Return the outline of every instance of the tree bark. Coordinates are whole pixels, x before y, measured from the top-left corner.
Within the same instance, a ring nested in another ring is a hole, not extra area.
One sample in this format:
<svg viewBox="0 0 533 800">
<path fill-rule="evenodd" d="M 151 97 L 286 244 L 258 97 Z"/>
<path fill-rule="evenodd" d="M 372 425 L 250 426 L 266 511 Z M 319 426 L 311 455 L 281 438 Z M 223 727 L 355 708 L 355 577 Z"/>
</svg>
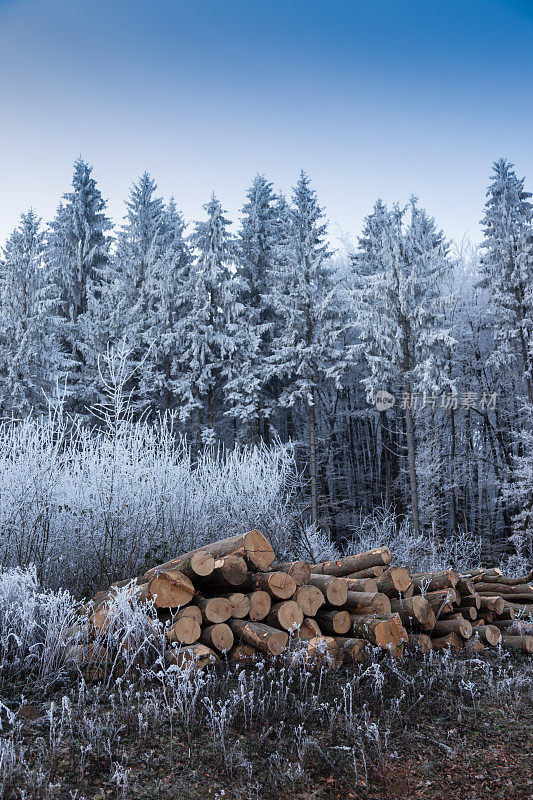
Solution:
<svg viewBox="0 0 533 800">
<path fill-rule="evenodd" d="M 286 648 L 288 641 L 288 636 L 286 632 L 275 629 L 263 623 L 235 619 L 230 621 L 230 626 L 234 634 L 239 638 L 256 649 L 274 656 L 278 655 Z"/>
</svg>

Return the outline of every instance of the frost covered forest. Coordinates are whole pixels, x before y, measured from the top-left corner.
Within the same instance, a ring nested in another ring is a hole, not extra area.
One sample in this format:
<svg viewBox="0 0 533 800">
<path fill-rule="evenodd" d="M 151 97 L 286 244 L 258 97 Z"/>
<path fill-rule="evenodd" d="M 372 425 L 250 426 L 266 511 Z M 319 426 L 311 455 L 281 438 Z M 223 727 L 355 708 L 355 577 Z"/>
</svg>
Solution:
<svg viewBox="0 0 533 800">
<path fill-rule="evenodd" d="M 216 536 L 243 525 L 263 526 L 281 553 L 296 553 L 295 541 L 305 541 L 316 561 L 355 535 L 371 546 L 400 535 L 431 553 L 472 540 L 485 563 L 507 559 L 519 569 L 533 560 L 533 207 L 523 179 L 508 160 L 496 160 L 489 177 L 485 207 L 480 209 L 483 244 L 453 243 L 414 196 L 405 204 L 374 203 L 357 240 L 337 242 L 309 177 L 302 171 L 289 198 L 280 195 L 266 177 L 257 174 L 246 193 L 238 221 L 231 223 L 215 194 L 207 201 L 201 222 L 184 220 L 178 200 L 162 198 L 147 172 L 132 184 L 122 222 L 112 222 L 92 167 L 80 158 L 53 220 L 44 224 L 34 209 L 26 212 L 4 246 L 0 262 L 1 554 L 4 566 L 36 562 L 45 573 L 53 565 L 56 582 L 80 589 L 162 559 L 165 542 L 180 541 L 188 550 L 194 535 Z M 71 564 L 61 565 L 66 540 L 78 551 L 78 573 L 73 583 Z M 83 547 L 95 550 L 90 574 L 83 574 Z"/>
</svg>

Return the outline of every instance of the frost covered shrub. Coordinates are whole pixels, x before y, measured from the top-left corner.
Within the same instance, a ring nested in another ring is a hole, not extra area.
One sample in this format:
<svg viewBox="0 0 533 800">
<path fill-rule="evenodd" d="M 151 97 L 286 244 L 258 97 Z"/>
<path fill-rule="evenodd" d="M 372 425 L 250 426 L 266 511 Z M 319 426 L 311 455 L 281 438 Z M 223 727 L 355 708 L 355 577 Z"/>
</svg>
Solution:
<svg viewBox="0 0 533 800">
<path fill-rule="evenodd" d="M 72 671 L 90 664 L 103 668 L 102 676 L 109 682 L 117 678 L 130 679 L 132 675 L 150 669 L 162 660 L 165 643 L 162 624 L 157 621 L 155 609 L 132 599 L 128 586 L 122 587 L 108 600 L 105 626 L 93 636 L 89 636 L 88 615 L 79 615 L 79 605 L 69 591 L 42 589 L 38 584 L 35 567 L 25 568 L 13 568 L 0 572 L 0 688 L 22 678 L 45 687 L 50 685 Z"/>
<path fill-rule="evenodd" d="M 245 448 L 232 450 L 207 449 L 197 457 L 185 440 L 174 433 L 171 417 L 154 424 L 125 419 L 106 429 L 87 428 L 53 412 L 46 418 L 4 422 L 0 427 L 0 564 L 6 567 L 36 563 L 39 580 L 49 587 L 67 587 L 76 594 L 93 593 L 96 587 L 140 573 L 148 566 L 217 538 L 256 527 L 264 531 L 280 554 L 285 553 L 291 544 L 296 473 L 292 450 L 287 446 Z"/>
<path fill-rule="evenodd" d="M 361 519 L 360 523 L 354 527 L 352 537 L 343 544 L 343 549 L 346 553 L 361 552 L 382 546 L 388 546 L 393 556 L 393 562 L 402 565 L 408 565 L 412 571 L 433 571 L 452 567 L 461 570 L 479 566 L 481 558 L 481 538 L 463 532 L 440 539 L 426 532 L 416 536 L 408 520 L 399 521 L 391 511 L 380 509 Z"/>
<path fill-rule="evenodd" d="M 38 682 L 54 681 L 60 674 L 63 667 L 68 628 L 76 621 L 75 599 L 66 591 L 41 590 L 38 584 L 35 569 L 31 567 L 27 569 L 14 568 L 0 573 L 0 687 L 8 680 L 14 680 L 23 675 L 30 675 Z"/>
</svg>

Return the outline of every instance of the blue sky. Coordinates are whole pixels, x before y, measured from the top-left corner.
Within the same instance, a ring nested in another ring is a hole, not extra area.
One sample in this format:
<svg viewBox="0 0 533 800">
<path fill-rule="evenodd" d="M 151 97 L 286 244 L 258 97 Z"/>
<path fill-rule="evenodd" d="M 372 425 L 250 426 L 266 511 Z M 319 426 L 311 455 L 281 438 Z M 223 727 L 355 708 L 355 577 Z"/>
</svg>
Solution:
<svg viewBox="0 0 533 800">
<path fill-rule="evenodd" d="M 62 193 L 68 189 L 74 158 L 81 153 L 91 164 L 114 219 L 121 219 L 129 185 L 145 168 L 153 174 L 163 195 L 173 194 L 188 219 L 198 219 L 213 189 L 235 220 L 254 173 L 263 171 L 279 187 L 288 192 L 302 167 L 308 171 L 326 209 L 333 239 L 340 228 L 355 236 L 376 197 L 404 200 L 414 191 L 449 236 L 479 238 L 479 220 L 491 163 L 502 154 L 511 159 L 533 188 L 532 124 L 533 120 L 533 2 L 482 0 L 329 0 L 246 0 L 106 0 L 0 0 L 0 142 L 2 158 L 2 191 L 0 195 L 0 241 L 12 230 L 20 213 L 31 205 L 47 220 L 52 216 Z"/>
</svg>

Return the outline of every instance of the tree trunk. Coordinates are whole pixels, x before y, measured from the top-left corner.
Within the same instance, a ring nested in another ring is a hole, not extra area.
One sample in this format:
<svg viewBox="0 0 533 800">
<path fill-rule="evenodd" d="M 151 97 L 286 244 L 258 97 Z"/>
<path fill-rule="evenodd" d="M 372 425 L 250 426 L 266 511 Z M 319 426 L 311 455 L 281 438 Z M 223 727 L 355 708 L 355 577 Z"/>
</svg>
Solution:
<svg viewBox="0 0 533 800">
<path fill-rule="evenodd" d="M 286 632 L 278 630 L 259 622 L 254 622 L 234 619 L 230 621 L 230 626 L 234 634 L 239 638 L 256 649 L 271 655 L 276 656 L 280 654 L 285 648 L 288 642 L 288 636 Z"/>
<path fill-rule="evenodd" d="M 388 547 L 381 547 L 376 549 L 356 555 L 350 556 L 333 561 L 326 561 L 320 562 L 312 566 L 312 573 L 316 575 L 320 574 L 331 575 L 337 577 L 350 576 L 358 571 L 365 570 L 370 567 L 381 566 L 387 566 L 392 561 L 392 555 Z"/>
<path fill-rule="evenodd" d="M 318 507 L 317 484 L 316 450 L 315 431 L 316 424 L 315 415 L 315 391 L 313 387 L 311 391 L 311 402 L 308 406 L 309 422 L 309 467 L 311 490 L 311 522 L 316 525 L 318 521 Z"/>
<path fill-rule="evenodd" d="M 409 377 L 410 365 L 409 338 L 408 323 L 406 318 L 402 316 L 402 333 L 403 363 L 406 399 L 404 411 L 405 415 L 410 491 L 413 531 L 415 536 L 418 536 L 420 532 L 419 517 L 419 507 L 417 477 L 416 466 L 416 447 L 414 429 L 414 424 L 411 406 L 411 385 Z"/>
</svg>

